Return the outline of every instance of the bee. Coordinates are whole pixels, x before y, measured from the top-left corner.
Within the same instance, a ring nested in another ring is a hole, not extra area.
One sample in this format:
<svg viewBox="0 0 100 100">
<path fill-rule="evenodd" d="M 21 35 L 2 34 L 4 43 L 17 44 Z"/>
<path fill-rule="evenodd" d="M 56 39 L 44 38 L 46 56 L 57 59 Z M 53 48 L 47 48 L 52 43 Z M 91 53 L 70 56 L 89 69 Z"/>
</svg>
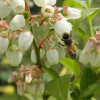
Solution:
<svg viewBox="0 0 100 100">
<path fill-rule="evenodd" d="M 74 59 L 76 58 L 76 48 L 75 43 L 71 34 L 65 33 L 64 34 L 61 40 L 64 41 L 65 46 L 64 44 L 65 47 L 66 45 L 67 51 L 68 53 L 71 58 Z"/>
</svg>

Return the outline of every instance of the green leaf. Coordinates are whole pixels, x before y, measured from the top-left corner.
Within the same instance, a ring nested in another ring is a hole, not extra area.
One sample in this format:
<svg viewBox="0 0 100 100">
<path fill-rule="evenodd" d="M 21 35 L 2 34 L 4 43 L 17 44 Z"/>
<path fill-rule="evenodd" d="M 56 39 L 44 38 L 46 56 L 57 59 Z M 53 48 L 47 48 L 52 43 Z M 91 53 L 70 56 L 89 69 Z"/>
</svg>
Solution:
<svg viewBox="0 0 100 100">
<path fill-rule="evenodd" d="M 34 24 L 33 29 L 33 31 L 37 41 L 38 42 L 45 36 L 49 33 L 50 29 L 49 25 L 44 25 L 44 24 L 41 26 L 37 26 L 37 24 Z M 37 20 L 39 24 L 40 23 L 41 23 L 42 20 Z"/>
<path fill-rule="evenodd" d="M 100 29 L 100 26 L 95 26 L 94 25 L 93 30 L 94 33 Z"/>
<path fill-rule="evenodd" d="M 70 75 L 66 75 L 60 78 L 58 78 L 46 84 L 46 91 L 52 96 L 53 96 L 58 100 L 67 100 L 68 95 L 69 83 L 70 79 Z"/>
<path fill-rule="evenodd" d="M 81 18 L 77 20 L 76 24 L 74 25 L 74 29 L 77 30 L 80 24 L 85 18 L 89 16 L 91 19 L 92 20 L 97 13 L 98 12 L 100 11 L 100 8 L 89 8 L 82 10 L 82 14 Z"/>
<path fill-rule="evenodd" d="M 63 6 L 68 5 L 66 6 L 72 7 L 81 8 L 86 7 L 87 9 L 86 1 L 82 0 L 66 0 L 63 2 Z"/>
<path fill-rule="evenodd" d="M 96 82 L 96 83 L 91 85 L 82 92 L 79 98 L 80 99 L 81 99 L 88 96 L 89 95 L 93 94 L 97 92 L 100 92 L 100 81 Z"/>
<path fill-rule="evenodd" d="M 88 17 L 91 22 L 95 16 L 100 12 L 100 8 L 96 8 L 98 9 L 94 11 L 96 12 L 94 12 L 89 16 Z"/>
<path fill-rule="evenodd" d="M 41 69 L 45 72 L 53 79 L 55 79 L 59 77 L 58 73 L 51 68 L 41 67 Z"/>
<path fill-rule="evenodd" d="M 86 43 L 87 39 L 88 41 L 89 35 L 87 33 L 82 30 L 83 29 L 78 28 L 78 30 L 76 31 Z"/>
<path fill-rule="evenodd" d="M 89 9 L 92 2 L 92 0 L 87 0 L 87 5 Z"/>
<path fill-rule="evenodd" d="M 89 67 L 85 67 L 83 71 L 83 73 L 81 77 L 80 83 L 80 87 L 81 91 L 82 91 L 92 84 L 96 82 L 96 75 L 94 71 Z"/>
<path fill-rule="evenodd" d="M 80 73 L 80 67 L 78 63 L 74 60 L 73 60 L 70 58 L 66 58 L 58 61 L 69 69 L 74 73 L 76 77 L 78 77 Z"/>
</svg>

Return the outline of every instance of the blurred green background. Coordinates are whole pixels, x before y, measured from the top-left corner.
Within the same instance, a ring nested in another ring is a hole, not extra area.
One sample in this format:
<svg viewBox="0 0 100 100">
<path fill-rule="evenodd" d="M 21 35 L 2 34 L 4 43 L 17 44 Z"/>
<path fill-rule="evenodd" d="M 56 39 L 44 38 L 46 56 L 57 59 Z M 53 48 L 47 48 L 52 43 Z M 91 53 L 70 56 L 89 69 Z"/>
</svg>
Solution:
<svg viewBox="0 0 100 100">
<path fill-rule="evenodd" d="M 28 100 L 24 97 L 21 97 L 17 95 L 16 90 L 16 84 L 14 83 L 10 84 L 9 85 L 7 81 L 9 76 L 10 76 L 11 72 L 17 70 L 17 68 L 16 67 L 12 67 L 9 63 L 9 62 L 6 58 L 5 53 L 4 55 L 0 55 L 0 100 L 26 100 L 24 99 Z M 31 65 L 32 64 L 30 54 L 31 56 L 31 46 L 30 49 L 26 52 L 23 53 L 23 59 L 21 63 L 22 64 L 26 65 L 25 64 L 27 63 Z M 80 36 L 76 34 L 72 31 L 72 33 L 75 37 L 75 38 L 78 43 L 77 47 L 80 49 L 84 49 L 83 48 L 85 44 Z M 29 0 L 30 7 L 32 14 L 37 14 L 40 10 L 40 8 L 39 8 L 34 4 L 32 0 Z M 84 32 L 89 32 L 89 28 L 87 19 L 85 19 L 80 25 L 80 27 L 84 30 L 86 31 Z M 94 18 L 93 22 L 93 26 L 99 26 L 100 24 L 100 13 Z M 62 69 L 61 71 L 61 65 L 59 64 L 58 66 L 57 64 L 55 68 L 53 67 L 57 72 L 61 72 L 61 74 L 62 76 L 65 72 L 66 74 L 66 69 Z M 93 0 L 91 7 L 100 7 L 100 0 Z M 58 0 L 57 2 L 57 6 L 60 6 L 58 7 L 62 6 L 62 4 L 64 0 Z M 98 95 L 98 100 L 100 100 L 99 97 Z"/>
</svg>

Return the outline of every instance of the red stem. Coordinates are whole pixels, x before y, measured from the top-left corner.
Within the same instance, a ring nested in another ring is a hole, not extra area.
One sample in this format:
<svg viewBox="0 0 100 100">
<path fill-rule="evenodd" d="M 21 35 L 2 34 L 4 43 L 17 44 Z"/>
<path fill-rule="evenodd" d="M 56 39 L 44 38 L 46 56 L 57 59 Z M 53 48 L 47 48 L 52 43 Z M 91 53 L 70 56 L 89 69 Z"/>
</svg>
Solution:
<svg viewBox="0 0 100 100">
<path fill-rule="evenodd" d="M 25 0 L 26 8 L 26 9 L 29 13 L 29 18 L 31 18 L 31 14 L 28 2 L 28 0 Z"/>
<path fill-rule="evenodd" d="M 40 24 L 40 27 L 46 19 L 44 18 Z"/>
<path fill-rule="evenodd" d="M 40 48 L 42 44 L 51 34 L 50 32 L 49 34 L 48 34 L 42 39 L 40 41 L 38 45 L 39 45 Z"/>
</svg>

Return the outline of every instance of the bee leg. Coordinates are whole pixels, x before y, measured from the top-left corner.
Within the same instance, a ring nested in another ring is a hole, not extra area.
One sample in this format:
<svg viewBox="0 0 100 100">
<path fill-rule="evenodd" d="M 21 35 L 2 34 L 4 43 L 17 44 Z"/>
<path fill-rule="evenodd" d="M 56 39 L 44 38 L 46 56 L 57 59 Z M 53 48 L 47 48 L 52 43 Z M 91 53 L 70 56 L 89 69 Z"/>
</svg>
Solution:
<svg viewBox="0 0 100 100">
<path fill-rule="evenodd" d="M 66 46 L 65 45 L 60 43 L 61 42 L 57 42 L 62 46 Z"/>
<path fill-rule="evenodd" d="M 61 40 L 63 41 L 66 40 L 62 38 Z"/>
</svg>

